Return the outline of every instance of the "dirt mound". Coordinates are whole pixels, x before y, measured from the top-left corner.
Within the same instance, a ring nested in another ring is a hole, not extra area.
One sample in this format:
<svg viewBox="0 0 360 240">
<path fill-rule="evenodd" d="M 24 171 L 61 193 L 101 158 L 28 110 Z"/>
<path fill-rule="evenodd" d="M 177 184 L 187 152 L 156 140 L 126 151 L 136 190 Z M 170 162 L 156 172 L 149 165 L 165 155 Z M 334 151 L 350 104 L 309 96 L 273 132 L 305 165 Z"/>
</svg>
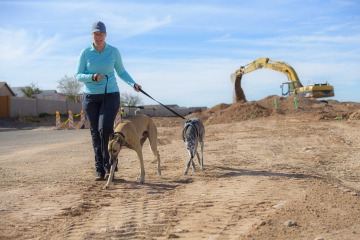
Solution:
<svg viewBox="0 0 360 240">
<path fill-rule="evenodd" d="M 348 115 L 348 119 L 353 120 L 359 120 L 360 118 L 360 110 L 353 112 Z"/>
<path fill-rule="evenodd" d="M 259 118 L 273 117 L 282 116 L 313 120 L 341 120 L 345 119 L 356 120 L 360 120 L 360 103 L 350 102 L 340 102 L 333 100 L 324 101 L 320 100 L 307 98 L 300 96 L 292 96 L 285 98 L 274 95 L 272 95 L 258 101 L 252 101 L 248 102 L 244 101 L 240 101 L 232 104 L 219 104 L 200 113 L 194 113 L 186 117 L 197 117 L 207 124 L 213 124 L 237 122 Z"/>
</svg>

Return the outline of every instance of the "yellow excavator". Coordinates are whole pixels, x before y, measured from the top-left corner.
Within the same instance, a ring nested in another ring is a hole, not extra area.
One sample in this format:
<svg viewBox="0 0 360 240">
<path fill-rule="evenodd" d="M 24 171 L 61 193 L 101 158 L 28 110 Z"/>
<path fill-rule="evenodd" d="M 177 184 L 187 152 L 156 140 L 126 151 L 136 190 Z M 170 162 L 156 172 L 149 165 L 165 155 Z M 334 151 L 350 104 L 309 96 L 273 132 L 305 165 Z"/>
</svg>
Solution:
<svg viewBox="0 0 360 240">
<path fill-rule="evenodd" d="M 241 87 L 241 80 L 243 75 L 258 69 L 265 68 L 277 71 L 284 73 L 287 77 L 289 81 L 284 83 L 281 85 L 282 91 L 282 96 L 288 96 L 294 94 L 300 95 L 311 98 L 321 98 L 330 97 L 334 96 L 334 87 L 327 83 L 319 84 L 314 84 L 306 86 L 303 86 L 299 79 L 295 70 L 289 65 L 284 62 L 277 61 L 266 58 L 260 58 L 244 66 L 242 66 L 234 73 L 231 76 L 232 83 L 234 84 L 234 89 L 233 102 L 242 101 L 240 100 L 246 101 L 245 95 Z M 284 85 L 287 85 L 287 89 L 284 93 Z"/>
</svg>

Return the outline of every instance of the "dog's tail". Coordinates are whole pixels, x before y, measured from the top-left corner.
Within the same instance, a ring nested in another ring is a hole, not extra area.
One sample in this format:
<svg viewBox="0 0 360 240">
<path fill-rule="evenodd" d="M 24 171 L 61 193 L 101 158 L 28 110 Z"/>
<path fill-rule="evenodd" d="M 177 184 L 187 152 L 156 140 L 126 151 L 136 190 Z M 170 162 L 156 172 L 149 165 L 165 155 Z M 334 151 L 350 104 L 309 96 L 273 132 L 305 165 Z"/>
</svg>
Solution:
<svg viewBox="0 0 360 240">
<path fill-rule="evenodd" d="M 150 136 L 149 138 L 150 148 L 155 156 L 159 156 L 159 154 L 157 150 L 157 128 L 154 122 L 150 120 L 148 129 L 149 133 L 148 135 Z"/>
<path fill-rule="evenodd" d="M 157 173 L 159 177 L 161 174 L 160 159 L 160 155 L 158 150 L 157 149 L 157 128 L 154 122 L 150 120 L 148 129 L 149 133 L 149 136 L 150 148 L 156 158 L 157 164 Z"/>
</svg>

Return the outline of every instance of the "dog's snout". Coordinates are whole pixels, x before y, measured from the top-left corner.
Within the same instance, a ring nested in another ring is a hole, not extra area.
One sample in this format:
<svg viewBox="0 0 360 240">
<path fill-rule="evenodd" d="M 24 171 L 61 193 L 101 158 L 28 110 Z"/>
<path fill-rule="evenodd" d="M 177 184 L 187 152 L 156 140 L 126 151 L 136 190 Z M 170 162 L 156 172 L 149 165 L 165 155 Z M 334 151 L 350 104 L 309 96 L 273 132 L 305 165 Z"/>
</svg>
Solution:
<svg viewBox="0 0 360 240">
<path fill-rule="evenodd" d="M 188 141 L 187 143 L 186 141 L 186 148 L 189 150 L 194 150 L 196 146 L 196 143 L 192 141 Z"/>
<path fill-rule="evenodd" d="M 189 150 L 193 150 L 195 147 L 192 145 L 190 146 L 185 147 Z"/>
</svg>

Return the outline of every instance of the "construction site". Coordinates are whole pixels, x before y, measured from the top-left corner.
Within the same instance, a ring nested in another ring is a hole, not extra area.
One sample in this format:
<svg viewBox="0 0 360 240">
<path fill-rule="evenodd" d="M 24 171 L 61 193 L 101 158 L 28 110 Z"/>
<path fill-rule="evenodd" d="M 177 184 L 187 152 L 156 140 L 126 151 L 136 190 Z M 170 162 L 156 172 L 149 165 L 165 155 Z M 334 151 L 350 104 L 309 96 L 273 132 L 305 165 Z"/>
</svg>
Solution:
<svg viewBox="0 0 360 240">
<path fill-rule="evenodd" d="M 309 89 L 295 81 L 288 85 L 290 94 L 284 96 L 275 94 L 256 101 L 246 101 L 246 95 L 241 88 L 241 73 L 233 75 L 234 103 L 220 103 L 203 111 L 190 114 L 186 118 L 200 117 L 205 126 L 204 168 L 202 172 L 196 160 L 196 171 L 184 176 L 183 172 L 189 157 L 181 137 L 184 120 L 177 117 L 153 117 L 158 130 L 158 149 L 160 154 L 162 175 L 156 176 L 156 163 L 146 141 L 143 150 L 146 175 L 144 185 L 136 181 L 140 169 L 139 161 L 134 151 L 127 149 L 122 150 L 114 182 L 109 189 L 103 190 L 104 182 L 94 182 L 94 162 L 89 129 L 61 130 L 55 131 L 55 120 L 30 123 L 15 123 L 10 130 L 2 129 L 0 139 L 0 172 L 2 180 L 0 184 L 0 239 L 250 239 L 340 239 L 355 240 L 360 238 L 360 103 L 336 101 L 336 90 L 329 84 L 313 86 L 310 91 L 321 91 L 329 96 L 335 93 L 335 97 L 324 100 L 310 95 Z"/>
</svg>

